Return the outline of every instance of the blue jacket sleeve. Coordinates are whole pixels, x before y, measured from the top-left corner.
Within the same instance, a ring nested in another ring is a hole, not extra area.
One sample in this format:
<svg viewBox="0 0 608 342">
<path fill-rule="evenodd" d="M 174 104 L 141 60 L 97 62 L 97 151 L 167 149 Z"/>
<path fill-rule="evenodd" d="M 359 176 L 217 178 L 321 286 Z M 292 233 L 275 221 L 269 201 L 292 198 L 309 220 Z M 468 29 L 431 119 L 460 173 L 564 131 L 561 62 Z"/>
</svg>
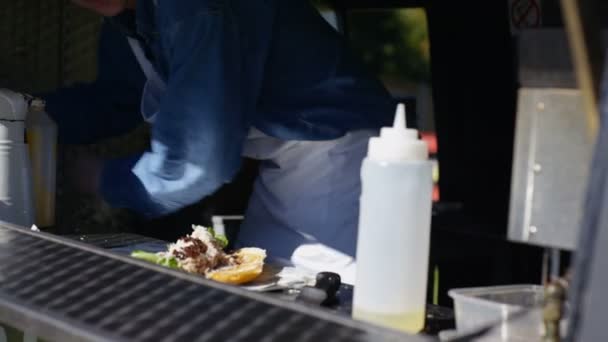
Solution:
<svg viewBox="0 0 608 342">
<path fill-rule="evenodd" d="M 75 144 L 92 143 L 101 139 L 126 133 L 136 127 L 142 120 L 139 107 L 145 77 L 136 60 L 125 37 L 120 30 L 108 23 L 103 23 L 100 33 L 97 58 L 97 79 L 89 83 L 80 83 L 72 86 L 61 88 L 53 92 L 44 94 L 37 94 L 37 96 L 44 98 L 47 104 L 47 110 L 57 123 L 59 132 L 59 139 L 61 143 L 71 143 Z"/>
<path fill-rule="evenodd" d="M 198 9 L 194 12 L 186 7 L 205 2 L 170 2 L 160 2 L 161 37 L 164 47 L 164 56 L 169 62 L 168 85 L 152 130 L 151 150 L 139 156 L 124 160 L 112 160 L 107 162 L 102 173 L 101 192 L 105 200 L 114 206 L 128 208 L 150 218 L 166 215 L 198 201 L 213 192 L 234 176 L 240 166 L 242 147 L 249 125 L 242 99 L 242 82 L 240 82 L 241 54 L 236 20 L 228 9 Z"/>
</svg>

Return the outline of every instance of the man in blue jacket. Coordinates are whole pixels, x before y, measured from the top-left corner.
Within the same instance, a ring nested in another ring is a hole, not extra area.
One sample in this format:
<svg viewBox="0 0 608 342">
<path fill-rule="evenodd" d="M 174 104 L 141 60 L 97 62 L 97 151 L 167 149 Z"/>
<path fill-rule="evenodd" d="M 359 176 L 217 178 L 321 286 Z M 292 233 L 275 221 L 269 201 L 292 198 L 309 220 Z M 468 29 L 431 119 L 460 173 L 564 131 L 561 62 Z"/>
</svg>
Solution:
<svg viewBox="0 0 608 342">
<path fill-rule="evenodd" d="M 147 80 L 143 91 L 141 109 L 144 119 L 152 125 L 151 150 L 131 158 L 82 163 L 98 172 L 87 172 L 82 190 L 98 193 L 111 205 L 130 209 L 146 217 L 152 218 L 170 214 L 211 194 L 232 178 L 239 169 L 242 155 L 260 160 L 260 171 L 236 245 L 266 248 L 271 257 L 289 259 L 295 264 L 313 271 L 334 271 L 340 273 L 346 282 L 353 282 L 360 185 L 359 170 L 370 137 L 376 134 L 379 127 L 391 124 L 395 104 L 380 82 L 367 74 L 348 50 L 342 37 L 330 27 L 307 0 L 72 0 L 78 4 L 106 16 L 123 30 Z"/>
<path fill-rule="evenodd" d="M 94 143 L 105 138 L 121 135 L 129 132 L 144 121 L 139 113 L 141 95 L 146 79 L 137 62 L 130 47 L 121 30 L 105 21 L 101 28 L 98 42 L 97 65 L 97 80 L 87 83 L 78 83 L 68 87 L 61 88 L 54 92 L 37 95 L 45 99 L 47 109 L 58 124 L 60 142 L 67 144 L 85 144 Z"/>
</svg>

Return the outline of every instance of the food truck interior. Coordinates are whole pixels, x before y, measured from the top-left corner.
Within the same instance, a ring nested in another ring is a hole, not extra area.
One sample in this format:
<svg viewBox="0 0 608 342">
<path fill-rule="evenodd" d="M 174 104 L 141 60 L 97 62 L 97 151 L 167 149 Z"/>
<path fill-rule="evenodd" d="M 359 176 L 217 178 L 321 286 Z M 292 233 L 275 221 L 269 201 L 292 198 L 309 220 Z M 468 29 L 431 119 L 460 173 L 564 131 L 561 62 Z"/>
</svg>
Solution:
<svg viewBox="0 0 608 342">
<path fill-rule="evenodd" d="M 508 5 L 502 2 L 368 1 L 350 1 L 320 2 L 320 8 L 335 14 L 335 23 L 374 71 L 381 74 L 392 94 L 407 104 L 409 119 L 436 140 L 440 176 L 438 180 L 439 198 L 435 205 L 431 265 L 439 270 L 440 304 L 451 305 L 445 291 L 452 287 L 538 282 L 540 278 L 543 252 L 541 248 L 513 243 L 506 240 L 518 82 L 515 37 L 510 30 Z M 50 91 L 57 87 L 94 79 L 97 35 L 99 28 L 98 18 L 75 7 L 67 1 L 35 1 L 17 0 L 4 3 L 2 14 L 0 70 L 1 86 L 31 93 Z M 188 228 L 193 219 L 208 220 L 201 212 L 225 215 L 243 214 L 255 170 L 253 162 L 245 163 L 241 177 L 210 199 L 166 218 L 152 222 L 128 221 L 133 225 L 126 228 L 151 236 L 171 240 Z M 88 232 L 88 218 L 61 217 L 62 213 L 73 212 L 80 200 L 59 193 L 57 231 L 63 233 Z M 558 4 L 543 4 L 543 26 L 552 26 L 561 24 Z M 82 210 L 81 215 L 102 215 Z M 412 48 L 410 41 L 421 45 Z M 104 221 L 110 230 L 116 228 Z"/>
<path fill-rule="evenodd" d="M 565 81 L 549 77 L 541 71 L 527 73 L 522 66 L 522 37 L 527 31 L 564 30 L 564 23 L 559 1 L 537 1 L 539 20 L 533 19 L 529 27 L 517 27 L 528 18 L 514 19 L 513 1 L 367 0 L 328 0 L 315 2 L 324 17 L 342 33 L 369 68 L 381 78 L 394 97 L 406 104 L 408 121 L 418 128 L 429 145 L 436 164 L 436 191 L 434 195 L 428 302 L 447 307 L 453 306 L 448 289 L 507 284 L 539 284 L 546 276 L 548 259 L 554 260 L 553 271 L 563 275 L 569 269 L 571 249 L 513 240 L 509 227 L 515 164 L 516 131 L 520 89 L 530 87 L 577 88 L 573 76 Z M 90 82 L 97 77 L 96 54 L 101 18 L 75 7 L 68 0 L 6 0 L 0 8 L 0 87 L 32 94 L 42 93 L 80 82 Z M 79 197 L 63 187 L 61 158 L 68 158 L 80 149 L 88 149 L 102 155 L 120 155 L 146 143 L 147 127 L 142 127 L 135 132 L 100 143 L 83 146 L 60 146 L 57 203 L 57 224 L 47 230 L 62 235 L 129 232 L 169 241 L 188 231 L 192 223 L 211 224 L 212 215 L 243 215 L 256 170 L 254 161 L 246 159 L 236 180 L 218 191 L 215 195 L 166 218 L 146 222 L 126 212 L 108 208 L 90 199 Z M 555 52 L 570 60 L 568 48 Z"/>
</svg>

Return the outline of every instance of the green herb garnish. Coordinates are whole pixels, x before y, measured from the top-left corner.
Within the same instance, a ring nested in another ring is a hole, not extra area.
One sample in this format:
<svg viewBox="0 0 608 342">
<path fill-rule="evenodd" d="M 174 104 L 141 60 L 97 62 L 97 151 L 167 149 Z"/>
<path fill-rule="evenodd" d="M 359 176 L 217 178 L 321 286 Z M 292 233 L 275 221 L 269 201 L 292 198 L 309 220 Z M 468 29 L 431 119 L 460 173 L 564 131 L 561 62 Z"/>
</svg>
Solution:
<svg viewBox="0 0 608 342">
<path fill-rule="evenodd" d="M 146 261 L 167 267 L 177 269 L 179 268 L 178 263 L 176 258 L 171 256 L 169 257 L 163 257 L 155 253 L 152 253 L 139 250 L 131 252 L 131 256 L 134 258 Z"/>
<path fill-rule="evenodd" d="M 220 245 L 222 249 L 226 248 L 228 246 L 229 242 L 226 236 L 221 234 L 216 234 L 215 230 L 214 229 L 210 227 L 206 227 L 206 228 L 208 231 Z"/>
</svg>

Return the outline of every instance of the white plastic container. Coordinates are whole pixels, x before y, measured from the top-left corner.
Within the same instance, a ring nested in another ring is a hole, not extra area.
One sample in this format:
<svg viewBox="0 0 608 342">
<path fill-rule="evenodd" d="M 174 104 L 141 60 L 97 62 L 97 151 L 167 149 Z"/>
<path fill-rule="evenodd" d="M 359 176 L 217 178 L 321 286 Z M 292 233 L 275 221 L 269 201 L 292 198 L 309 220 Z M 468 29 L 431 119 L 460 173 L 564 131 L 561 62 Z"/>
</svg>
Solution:
<svg viewBox="0 0 608 342">
<path fill-rule="evenodd" d="M 542 307 L 544 290 L 542 286 L 534 285 L 512 285 L 508 286 L 498 286 L 473 288 L 455 289 L 447 292 L 454 302 L 457 333 L 464 333 L 469 332 L 489 325 L 496 324 L 497 328 L 488 333 L 481 341 L 509 341 L 518 342 L 539 340 L 543 332 Z M 524 310 L 530 310 L 526 315 L 513 319 L 514 315 Z"/>
<path fill-rule="evenodd" d="M 362 185 L 357 252 L 357 275 L 354 289 L 353 318 L 411 333 L 417 333 L 423 329 L 425 320 L 433 181 L 433 163 L 428 160 L 428 148 L 425 142 L 421 141 L 416 130 L 406 128 L 404 105 L 398 107 L 394 126 L 383 128 L 379 137 L 370 139 L 368 153 L 363 163 L 361 173 Z"/>
<path fill-rule="evenodd" d="M 57 155 L 57 127 L 55 123 L 45 111 L 45 101 L 38 99 L 34 99 L 31 104 L 26 123 L 27 138 L 30 149 L 34 195 L 34 200 L 36 212 L 35 222 L 38 227 L 49 227 L 55 224 L 56 179 Z"/>
<path fill-rule="evenodd" d="M 24 143 L 25 131 L 25 121 L 27 113 L 27 104 L 23 95 L 14 92 L 7 89 L 0 89 L 0 222 L 18 225 L 29 228 L 34 222 L 34 209 L 31 182 L 31 172 L 28 146 Z"/>
</svg>

